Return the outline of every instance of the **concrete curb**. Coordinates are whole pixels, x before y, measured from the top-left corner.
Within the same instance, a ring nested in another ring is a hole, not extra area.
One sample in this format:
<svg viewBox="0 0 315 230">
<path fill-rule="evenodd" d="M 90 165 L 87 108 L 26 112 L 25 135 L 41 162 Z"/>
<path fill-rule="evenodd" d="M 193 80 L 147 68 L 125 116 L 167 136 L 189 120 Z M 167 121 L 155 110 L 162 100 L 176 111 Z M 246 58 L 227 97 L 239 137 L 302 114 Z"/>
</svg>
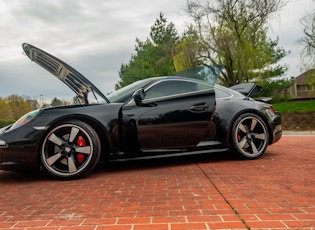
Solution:
<svg viewBox="0 0 315 230">
<path fill-rule="evenodd" d="M 283 130 L 283 135 L 315 135 L 315 130 Z"/>
</svg>

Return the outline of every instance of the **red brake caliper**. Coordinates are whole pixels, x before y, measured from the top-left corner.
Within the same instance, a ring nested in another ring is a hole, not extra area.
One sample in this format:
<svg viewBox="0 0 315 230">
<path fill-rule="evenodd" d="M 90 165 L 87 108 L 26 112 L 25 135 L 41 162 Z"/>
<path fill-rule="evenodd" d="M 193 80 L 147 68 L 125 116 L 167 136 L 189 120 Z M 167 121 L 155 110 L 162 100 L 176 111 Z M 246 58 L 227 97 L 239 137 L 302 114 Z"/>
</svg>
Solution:
<svg viewBox="0 0 315 230">
<path fill-rule="evenodd" d="M 86 146 L 86 143 L 83 137 L 80 135 L 79 137 L 78 135 L 77 144 L 77 145 L 81 147 Z M 78 163 L 81 164 L 84 160 L 85 157 L 84 154 L 80 153 L 79 152 L 76 156 Z"/>
<path fill-rule="evenodd" d="M 237 134 L 237 138 L 240 143 L 241 140 L 241 136 L 239 132 Z"/>
</svg>

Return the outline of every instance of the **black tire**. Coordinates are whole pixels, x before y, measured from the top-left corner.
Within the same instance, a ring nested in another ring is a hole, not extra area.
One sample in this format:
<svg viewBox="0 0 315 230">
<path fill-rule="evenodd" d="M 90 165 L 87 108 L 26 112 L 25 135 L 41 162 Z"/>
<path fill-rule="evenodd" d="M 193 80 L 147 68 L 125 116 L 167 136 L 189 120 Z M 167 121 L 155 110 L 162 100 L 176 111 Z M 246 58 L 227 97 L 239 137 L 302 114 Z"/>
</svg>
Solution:
<svg viewBox="0 0 315 230">
<path fill-rule="evenodd" d="M 56 178 L 61 179 L 77 179 L 87 174 L 95 167 L 99 160 L 101 151 L 100 140 L 97 134 L 92 127 L 85 123 L 80 121 L 75 120 L 73 121 L 68 121 L 62 124 L 57 125 L 47 133 L 42 142 L 40 153 L 40 157 L 43 168 L 47 173 Z"/>
<path fill-rule="evenodd" d="M 244 159 L 255 159 L 260 157 L 265 151 L 268 145 L 269 139 L 269 132 L 267 127 L 263 119 L 257 115 L 252 113 L 247 113 L 239 116 L 235 121 L 232 127 L 231 134 L 231 148 L 232 152 L 236 157 Z"/>
</svg>

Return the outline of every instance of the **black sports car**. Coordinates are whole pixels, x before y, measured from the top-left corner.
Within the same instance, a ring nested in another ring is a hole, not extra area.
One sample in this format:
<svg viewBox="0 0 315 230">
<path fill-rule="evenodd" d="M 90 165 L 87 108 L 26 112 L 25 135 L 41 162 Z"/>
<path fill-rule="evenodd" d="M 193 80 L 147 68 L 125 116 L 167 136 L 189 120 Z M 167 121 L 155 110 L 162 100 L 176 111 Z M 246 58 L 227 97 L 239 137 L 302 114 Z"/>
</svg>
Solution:
<svg viewBox="0 0 315 230">
<path fill-rule="evenodd" d="M 280 115 L 270 105 L 253 99 L 249 96 L 259 90 L 258 86 L 252 83 L 237 85 L 231 89 L 215 84 L 217 75 L 205 67 L 200 67 L 193 70 L 186 71 L 191 78 L 175 76 L 156 77 L 138 81 L 111 94 L 106 97 L 87 79 L 67 64 L 47 53 L 29 44 L 22 44 L 24 51 L 29 58 L 53 74 L 71 88 L 81 101 L 80 105 L 47 108 L 33 111 L 27 114 L 11 125 L 0 129 L 0 169 L 10 170 L 24 166 L 42 167 L 48 174 L 58 178 L 72 179 L 81 177 L 91 171 L 99 161 L 114 160 L 132 158 L 142 158 L 216 152 L 229 150 L 237 156 L 247 159 L 254 159 L 260 157 L 265 151 L 267 146 L 279 140 L 282 136 Z"/>
</svg>

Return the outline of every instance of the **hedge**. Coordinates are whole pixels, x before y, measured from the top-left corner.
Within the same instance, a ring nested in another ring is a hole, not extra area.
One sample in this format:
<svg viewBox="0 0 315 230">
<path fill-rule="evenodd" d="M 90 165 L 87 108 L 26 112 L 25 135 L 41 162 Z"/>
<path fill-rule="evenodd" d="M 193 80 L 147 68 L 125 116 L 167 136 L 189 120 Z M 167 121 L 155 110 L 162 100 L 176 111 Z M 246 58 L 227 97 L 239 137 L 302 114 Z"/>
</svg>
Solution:
<svg viewBox="0 0 315 230">
<path fill-rule="evenodd" d="M 15 120 L 8 120 L 0 119 L 0 128 L 4 127 L 15 122 Z"/>
</svg>

